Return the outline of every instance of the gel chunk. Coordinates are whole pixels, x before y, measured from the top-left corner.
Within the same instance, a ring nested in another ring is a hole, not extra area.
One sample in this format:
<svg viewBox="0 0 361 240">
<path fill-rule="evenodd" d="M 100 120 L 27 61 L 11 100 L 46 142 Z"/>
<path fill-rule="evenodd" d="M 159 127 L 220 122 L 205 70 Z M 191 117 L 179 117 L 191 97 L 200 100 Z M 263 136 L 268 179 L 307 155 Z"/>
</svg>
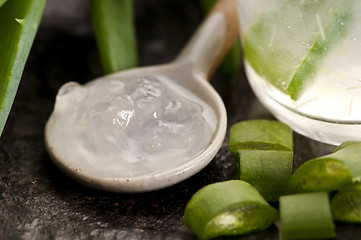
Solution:
<svg viewBox="0 0 361 240">
<path fill-rule="evenodd" d="M 193 94 L 180 86 L 172 87 L 165 82 L 170 81 L 161 77 L 141 77 L 134 79 L 117 79 L 109 77 L 105 80 L 92 82 L 83 86 L 76 83 L 69 83 L 63 86 L 58 93 L 56 107 L 62 115 L 58 120 L 59 126 L 63 126 L 64 134 L 70 139 L 75 139 L 77 147 L 72 147 L 71 143 L 66 144 L 74 153 L 86 158 L 91 165 L 99 165 L 103 169 L 107 168 L 128 176 L 134 176 L 153 171 L 162 170 L 180 165 L 198 154 L 207 146 L 211 139 L 215 128 L 215 124 L 210 125 L 207 120 L 211 121 L 216 118 L 214 113 L 210 106 Z"/>
</svg>

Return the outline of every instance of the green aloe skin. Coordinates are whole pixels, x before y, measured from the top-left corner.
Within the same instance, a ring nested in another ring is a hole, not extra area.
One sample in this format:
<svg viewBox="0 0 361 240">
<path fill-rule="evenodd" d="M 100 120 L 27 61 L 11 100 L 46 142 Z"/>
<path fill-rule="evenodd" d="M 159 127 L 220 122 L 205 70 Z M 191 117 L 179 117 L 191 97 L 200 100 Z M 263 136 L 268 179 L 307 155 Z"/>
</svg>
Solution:
<svg viewBox="0 0 361 240">
<path fill-rule="evenodd" d="M 336 237 L 335 229 L 330 208 L 329 198 L 327 192 L 316 192 L 314 193 L 307 193 L 284 196 L 280 198 L 280 232 L 282 240 L 309 239 L 327 239 Z"/>
<path fill-rule="evenodd" d="M 0 135 L 2 132 L 5 124 L 13 102 L 16 94 L 17 90 L 24 68 L 27 59 L 33 42 L 40 22 L 45 5 L 46 0 L 9 0 L 5 1 L 0 1 L 0 22 L 0 57 L 1 55 L 0 64 Z"/>
<path fill-rule="evenodd" d="M 346 187 L 335 194 L 331 201 L 331 207 L 333 215 L 335 220 L 338 221 L 353 223 L 361 223 L 361 185 L 360 181 L 355 183 L 351 184 Z"/>
<path fill-rule="evenodd" d="M 4 3 L 8 0 L 0 0 L 0 8 Z"/>
<path fill-rule="evenodd" d="M 134 24 L 133 13 L 133 0 L 101 0 L 103 1 L 95 0 L 90 0 L 90 8 L 94 31 L 99 51 L 100 59 L 105 73 L 107 74 L 130 68 L 137 66 L 137 47 Z"/>
<path fill-rule="evenodd" d="M 238 179 L 248 182 L 254 186 L 262 195 L 268 201 L 277 202 L 280 196 L 286 193 L 288 179 L 291 176 L 293 163 L 293 134 L 291 129 L 285 124 L 277 121 L 267 120 L 250 120 L 235 124 L 230 128 L 229 143 L 229 148 L 236 160 L 236 175 Z"/>
</svg>

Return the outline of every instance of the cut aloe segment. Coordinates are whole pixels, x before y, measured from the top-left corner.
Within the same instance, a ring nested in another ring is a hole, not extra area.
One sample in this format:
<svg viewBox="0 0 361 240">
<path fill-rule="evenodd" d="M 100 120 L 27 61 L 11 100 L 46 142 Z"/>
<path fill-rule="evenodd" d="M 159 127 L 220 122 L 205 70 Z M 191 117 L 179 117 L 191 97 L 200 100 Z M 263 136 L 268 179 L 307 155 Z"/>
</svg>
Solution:
<svg viewBox="0 0 361 240">
<path fill-rule="evenodd" d="M 0 7 L 0 57 L 1 55 L 0 64 L 0 136 L 14 100 L 24 67 L 26 61 L 30 51 L 45 5 L 46 0 L 8 0 L 4 5 Z"/>
<path fill-rule="evenodd" d="M 302 164 L 292 175 L 289 182 L 289 190 L 292 192 L 328 191 L 339 190 L 352 182 L 360 181 L 361 177 L 361 163 L 360 159 L 361 153 L 361 143 L 349 142 L 340 145 L 334 153 L 322 157 L 309 160 Z"/>
<path fill-rule="evenodd" d="M 345 164 L 351 173 L 352 175 L 352 179 L 354 182 L 359 181 L 361 180 L 361 163 L 360 159 L 361 153 L 361 144 L 351 144 L 345 147 L 344 147 L 336 152 L 333 153 L 324 157 L 325 158 L 332 158 L 337 159 L 345 163 Z"/>
<path fill-rule="evenodd" d="M 266 229 L 277 219 L 277 211 L 267 203 L 255 188 L 246 182 L 238 180 L 231 180 L 229 181 L 211 184 L 199 190 L 190 200 L 187 204 L 184 215 L 184 223 L 201 239 L 208 239 L 220 236 L 228 236 L 245 234 Z"/>
<path fill-rule="evenodd" d="M 260 76 L 265 78 L 276 87 L 287 94 L 293 99 L 297 99 L 317 73 L 328 52 L 338 43 L 342 40 L 346 33 L 348 24 L 352 18 L 352 8 L 354 0 L 303 1 L 302 1 L 286 0 L 276 12 L 261 14 L 260 18 L 254 24 L 244 31 L 242 38 L 242 42 L 245 60 L 249 63 Z"/>
<path fill-rule="evenodd" d="M 291 175 L 293 163 L 293 151 L 258 150 L 238 150 L 238 158 L 236 163 L 237 177 L 241 180 L 245 181 L 253 185 L 262 195 L 267 201 L 274 202 L 278 201 L 279 197 L 286 194 L 287 182 Z"/>
<path fill-rule="evenodd" d="M 293 151 L 293 141 L 292 130 L 285 124 L 277 121 L 267 120 L 249 120 L 240 122 L 231 126 L 229 133 L 229 148 L 232 154 L 236 155 L 238 150 L 242 149 L 257 150 L 268 150 L 289 151 Z"/>
<path fill-rule="evenodd" d="M 320 192 L 316 193 L 308 193 L 285 196 L 280 198 L 280 231 L 282 240 L 307 239 L 319 239 L 332 238 L 336 237 L 335 228 L 333 222 L 328 195 L 326 192 Z"/>
<path fill-rule="evenodd" d="M 330 191 L 342 189 L 344 186 L 352 181 L 352 175 L 345 163 L 339 160 L 331 158 L 319 158 L 313 159 L 307 161 L 300 166 L 296 170 L 289 179 L 288 188 L 289 193 L 315 192 L 316 191 Z"/>
<path fill-rule="evenodd" d="M 335 220 L 352 223 L 361 223 L 361 183 L 354 183 L 343 189 L 339 192 L 332 198 L 331 205 L 332 212 Z"/>
<path fill-rule="evenodd" d="M 333 154 L 337 156 L 343 160 L 350 170 L 352 174 L 353 178 L 353 182 L 342 189 L 334 196 L 331 202 L 331 207 L 333 215 L 335 220 L 354 223 L 361 223 L 361 185 L 360 181 L 361 175 L 361 165 L 360 161 L 361 149 L 361 142 L 357 141 L 348 141 L 343 143 L 335 149 Z"/>
<path fill-rule="evenodd" d="M 334 149 L 333 153 L 334 153 L 346 147 L 356 144 L 361 144 L 361 142 L 359 141 L 348 141 L 344 142 Z"/>
<path fill-rule="evenodd" d="M 292 130 L 285 124 L 277 121 L 267 120 L 251 120 L 238 123 L 230 127 L 229 148 L 236 159 L 236 174 L 238 179 L 245 181 L 253 185 L 262 195 L 268 201 L 278 201 L 279 197 L 285 193 L 288 179 L 291 175 L 293 163 L 293 145 Z"/>
</svg>

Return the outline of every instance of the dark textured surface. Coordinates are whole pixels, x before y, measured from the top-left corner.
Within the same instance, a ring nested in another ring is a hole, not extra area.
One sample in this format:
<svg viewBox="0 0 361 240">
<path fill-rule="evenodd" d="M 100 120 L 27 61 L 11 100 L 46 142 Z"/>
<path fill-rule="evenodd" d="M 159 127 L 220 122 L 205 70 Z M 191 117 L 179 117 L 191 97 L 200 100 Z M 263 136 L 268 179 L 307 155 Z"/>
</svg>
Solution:
<svg viewBox="0 0 361 240">
<path fill-rule="evenodd" d="M 49 0 L 46 11 L 23 76 L 16 99 L 0 142 L 0 239 L 170 239 L 195 239 L 194 235 L 183 225 L 183 213 L 185 205 L 194 192 L 207 184 L 233 178 L 234 163 L 227 149 L 227 137 L 223 146 L 213 161 L 201 172 L 181 183 L 169 188 L 154 192 L 139 194 L 117 194 L 104 192 L 85 187 L 71 180 L 56 168 L 51 161 L 44 147 L 43 136 L 44 126 L 52 110 L 56 93 L 59 87 L 66 82 L 71 81 L 86 82 L 102 74 L 91 28 L 91 24 L 86 0 L 64 1 Z M 196 0 L 136 0 L 136 23 L 139 48 L 139 64 L 143 66 L 165 63 L 175 58 L 202 19 L 201 12 Z M 228 112 L 230 125 L 241 120 L 259 118 L 271 118 L 270 114 L 260 105 L 250 90 L 241 67 L 240 72 L 235 84 L 229 85 L 217 73 L 211 81 L 224 99 Z M 334 147 L 311 141 L 295 133 L 295 167 L 309 158 L 329 153 Z M 337 224 L 338 239 L 361 239 L 361 225 Z M 274 226 L 267 231 L 242 237 L 235 239 L 278 239 L 278 229 Z"/>
</svg>

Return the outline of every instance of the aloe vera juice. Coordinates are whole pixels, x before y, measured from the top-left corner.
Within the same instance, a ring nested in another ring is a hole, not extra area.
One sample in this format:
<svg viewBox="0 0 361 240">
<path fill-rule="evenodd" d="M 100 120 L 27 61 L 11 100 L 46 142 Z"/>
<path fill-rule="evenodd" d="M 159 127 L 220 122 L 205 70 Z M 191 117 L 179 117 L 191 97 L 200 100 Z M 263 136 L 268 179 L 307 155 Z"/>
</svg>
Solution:
<svg viewBox="0 0 361 240">
<path fill-rule="evenodd" d="M 241 30 L 241 39 L 244 55 L 244 60 L 247 77 L 253 90 L 260 101 L 279 119 L 287 123 L 296 131 L 313 139 L 332 144 L 338 144 L 347 140 L 361 140 L 361 1 L 351 0 L 277 0 L 273 1 L 259 0 L 238 0 L 238 7 Z"/>
</svg>

